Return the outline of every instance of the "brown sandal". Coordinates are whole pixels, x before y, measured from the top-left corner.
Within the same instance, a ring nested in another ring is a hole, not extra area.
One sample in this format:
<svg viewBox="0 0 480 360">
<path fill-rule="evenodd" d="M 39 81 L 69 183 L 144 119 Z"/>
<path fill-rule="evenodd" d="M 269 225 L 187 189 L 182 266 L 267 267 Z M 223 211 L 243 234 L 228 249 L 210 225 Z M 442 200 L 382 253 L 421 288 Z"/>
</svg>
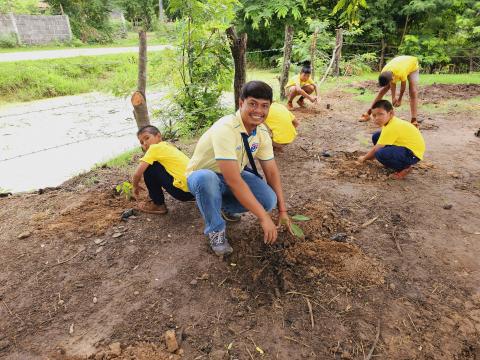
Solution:
<svg viewBox="0 0 480 360">
<path fill-rule="evenodd" d="M 362 114 L 359 120 L 361 122 L 365 122 L 370 121 L 371 118 L 369 113 L 367 112 L 363 114 Z"/>
</svg>

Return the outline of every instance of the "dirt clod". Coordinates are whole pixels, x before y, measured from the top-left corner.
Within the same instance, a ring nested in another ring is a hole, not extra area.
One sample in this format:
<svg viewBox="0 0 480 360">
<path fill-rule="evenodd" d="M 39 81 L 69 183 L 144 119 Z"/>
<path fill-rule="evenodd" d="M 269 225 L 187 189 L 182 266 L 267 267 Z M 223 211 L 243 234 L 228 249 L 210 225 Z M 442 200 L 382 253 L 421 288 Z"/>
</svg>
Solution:
<svg viewBox="0 0 480 360">
<path fill-rule="evenodd" d="M 18 235 L 18 239 L 23 239 L 27 238 L 31 236 L 31 232 L 29 231 L 25 231 Z"/>
<path fill-rule="evenodd" d="M 109 345 L 109 355 L 112 355 L 117 357 L 121 355 L 122 351 L 120 342 L 115 342 Z"/>
<path fill-rule="evenodd" d="M 167 351 L 171 353 L 175 352 L 179 347 L 177 342 L 176 335 L 174 330 L 167 330 L 164 335 Z"/>
</svg>

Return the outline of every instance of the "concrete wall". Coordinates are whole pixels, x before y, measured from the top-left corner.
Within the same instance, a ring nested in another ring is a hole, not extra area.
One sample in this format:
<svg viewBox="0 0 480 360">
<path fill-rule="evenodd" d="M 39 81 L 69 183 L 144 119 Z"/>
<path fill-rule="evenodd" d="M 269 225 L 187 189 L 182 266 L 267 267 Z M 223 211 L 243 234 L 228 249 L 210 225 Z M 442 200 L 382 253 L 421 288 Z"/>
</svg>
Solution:
<svg viewBox="0 0 480 360">
<path fill-rule="evenodd" d="M 45 44 L 57 41 L 62 42 L 71 40 L 72 36 L 68 16 L 64 15 L 47 16 L 43 15 L 30 15 L 0 14 L 0 36 L 8 35 L 12 33 L 16 34 L 17 38 L 21 44 Z"/>
</svg>

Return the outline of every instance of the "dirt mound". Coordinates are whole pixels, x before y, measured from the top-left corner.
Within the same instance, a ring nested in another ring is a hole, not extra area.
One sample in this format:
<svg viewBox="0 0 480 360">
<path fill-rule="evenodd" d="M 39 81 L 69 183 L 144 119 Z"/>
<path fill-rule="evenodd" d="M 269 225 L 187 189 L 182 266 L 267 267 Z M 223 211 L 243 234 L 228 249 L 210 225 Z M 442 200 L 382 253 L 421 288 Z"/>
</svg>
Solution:
<svg viewBox="0 0 480 360">
<path fill-rule="evenodd" d="M 375 161 L 369 161 L 358 165 L 357 160 L 359 156 L 364 154 L 356 151 L 354 152 L 336 152 L 330 157 L 325 158 L 324 161 L 329 165 L 321 171 L 322 176 L 334 178 L 342 177 L 343 178 L 356 178 L 366 180 L 375 180 L 384 181 L 388 179 L 388 176 L 391 172 Z"/>
<path fill-rule="evenodd" d="M 445 100 L 452 99 L 469 99 L 480 95 L 480 84 L 434 84 L 431 85 L 419 86 L 419 99 L 424 103 L 438 103 Z M 374 81 L 363 81 L 354 87 L 360 91 L 368 90 L 376 93 L 379 89 L 378 84 Z M 406 90 L 406 96 L 408 96 L 408 90 Z"/>
</svg>

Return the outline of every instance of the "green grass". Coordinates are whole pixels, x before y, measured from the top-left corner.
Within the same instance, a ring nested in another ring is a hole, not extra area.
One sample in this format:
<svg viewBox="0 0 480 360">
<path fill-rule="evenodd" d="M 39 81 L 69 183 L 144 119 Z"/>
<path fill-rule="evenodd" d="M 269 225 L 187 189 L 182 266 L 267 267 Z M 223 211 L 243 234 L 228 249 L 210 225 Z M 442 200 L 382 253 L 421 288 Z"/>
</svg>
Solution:
<svg viewBox="0 0 480 360">
<path fill-rule="evenodd" d="M 136 87 L 138 67 L 136 54 L 119 54 L 94 57 L 79 57 L 63 59 L 28 61 L 5 63 L 0 66 L 0 103 L 20 102 L 59 96 L 72 95 L 95 91 L 111 92 L 115 95 L 122 95 L 130 93 Z M 161 65 L 172 59 L 172 50 L 161 51 L 149 53 L 148 82 L 150 86 L 162 86 L 170 76 L 167 67 Z"/>
<path fill-rule="evenodd" d="M 43 45 L 23 45 L 12 48 L 0 48 L 0 53 L 25 52 L 47 50 L 62 50 L 78 48 L 105 48 L 138 46 L 138 33 L 130 31 L 125 39 L 117 39 L 113 42 L 108 44 L 86 44 L 82 43 L 78 40 L 70 43 L 55 43 Z M 147 45 L 163 45 L 169 43 L 169 38 L 154 32 L 149 32 L 147 35 Z"/>
<path fill-rule="evenodd" d="M 136 147 L 123 153 L 103 163 L 98 164 L 94 167 L 99 167 L 106 166 L 112 168 L 124 168 L 130 165 L 131 164 L 134 157 L 139 155 L 143 153 L 140 147 Z"/>
</svg>

